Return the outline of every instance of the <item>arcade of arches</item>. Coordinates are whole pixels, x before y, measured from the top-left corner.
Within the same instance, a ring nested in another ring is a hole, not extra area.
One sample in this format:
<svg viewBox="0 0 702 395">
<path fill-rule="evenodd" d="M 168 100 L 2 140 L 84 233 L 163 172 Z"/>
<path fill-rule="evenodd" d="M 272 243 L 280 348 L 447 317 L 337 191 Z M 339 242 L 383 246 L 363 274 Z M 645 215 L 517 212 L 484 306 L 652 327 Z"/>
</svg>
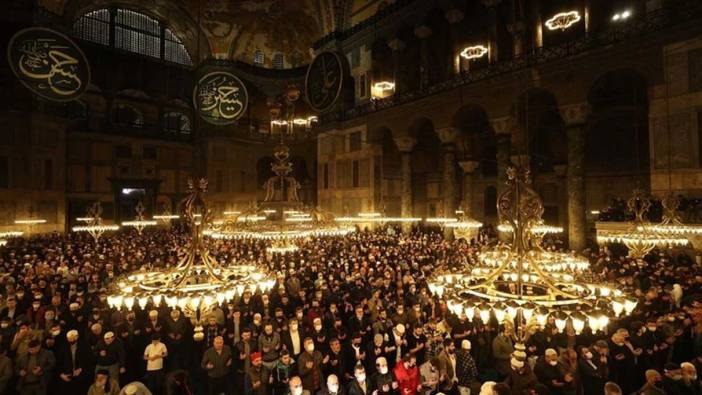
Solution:
<svg viewBox="0 0 702 395">
<path fill-rule="evenodd" d="M 13 17 L 2 30 L 7 38 L 38 19 L 77 40 L 91 66 L 91 82 L 80 99 L 60 103 L 29 94 L 5 67 L 3 86 L 8 107 L 3 116 L 9 135 L 0 144 L 1 227 L 9 227 L 14 219 L 39 214 L 50 219 L 43 230 L 63 230 L 96 199 L 106 204 L 105 218 L 120 220 L 130 215 L 135 199 L 120 193 L 123 188 L 147 186 L 149 212 L 173 206 L 185 190 L 187 177 L 197 172 L 210 178 L 213 204 L 221 212 L 260 197 L 276 139 L 271 137 L 267 102 L 291 82 L 303 87 L 307 65 L 315 54 L 335 47 L 345 54 L 348 68 L 344 91 L 333 109 L 321 115 L 300 99 L 296 117 L 322 117 L 312 130 L 301 130 L 291 142 L 295 171 L 308 203 L 340 215 L 383 209 L 387 215 L 446 216 L 460 207 L 484 223 L 496 223 L 495 200 L 504 186 L 506 166 L 512 161 L 530 165 L 536 189 L 542 196 L 546 222 L 567 228 L 571 247 L 581 250 L 593 236 L 595 213 L 639 187 L 659 196 L 669 190 L 694 200 L 702 190 L 700 125 L 700 43 L 690 10 L 676 17 L 685 7 L 664 1 L 649 1 L 632 8 L 632 20 L 621 24 L 603 21 L 618 7 L 585 0 L 589 19 L 561 31 L 545 29 L 541 22 L 553 11 L 547 3 L 520 8 L 508 1 L 451 1 L 444 3 L 401 1 L 302 1 L 294 6 L 281 1 L 183 0 L 146 9 L 138 2 L 67 0 L 12 1 Z M 233 124 L 219 126 L 202 120 L 193 108 L 191 89 L 196 79 L 207 71 L 225 67 L 244 82 L 249 98 L 246 112 Z M 470 60 L 460 57 L 461 48 L 484 42 L 490 51 Z M 378 82 L 393 82 L 391 91 L 376 92 Z M 631 35 L 645 30 L 641 40 Z"/>
</svg>

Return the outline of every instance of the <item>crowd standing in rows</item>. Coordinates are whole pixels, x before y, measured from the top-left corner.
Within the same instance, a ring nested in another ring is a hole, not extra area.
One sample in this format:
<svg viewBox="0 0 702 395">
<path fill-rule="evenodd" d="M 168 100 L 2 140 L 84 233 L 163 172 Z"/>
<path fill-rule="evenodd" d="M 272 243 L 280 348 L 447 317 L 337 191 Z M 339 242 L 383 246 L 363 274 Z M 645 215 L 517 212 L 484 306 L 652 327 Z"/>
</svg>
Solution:
<svg viewBox="0 0 702 395">
<path fill-rule="evenodd" d="M 13 240 L 0 250 L 0 394 L 158 394 L 353 395 L 514 394 L 594 395 L 605 394 L 702 394 L 697 372 L 702 366 L 702 270 L 685 254 L 654 254 L 641 261 L 612 256 L 607 250 L 587 251 L 594 272 L 633 291 L 640 301 L 633 315 L 611 322 L 606 331 L 559 332 L 552 319 L 543 327 L 531 326 L 526 345 L 516 344 L 512 325 L 451 314 L 442 300 L 428 293 L 426 280 L 432 271 L 475 264 L 479 245 L 461 240 L 447 241 L 438 233 L 416 231 L 408 235 L 383 230 L 307 241 L 297 253 L 269 256 L 263 243 L 250 241 L 210 241 L 212 255 L 222 263 L 257 263 L 278 276 L 276 286 L 267 294 L 246 292 L 240 297 L 217 306 L 204 317 L 204 337 L 194 339 L 192 319 L 185 312 L 162 305 L 129 311 L 110 309 L 107 302 L 108 287 L 123 273 L 174 265 L 178 257 L 176 246 L 185 244 L 187 233 L 176 228 L 143 233 L 124 232 L 102 238 L 98 243 L 83 235 L 45 235 Z"/>
</svg>

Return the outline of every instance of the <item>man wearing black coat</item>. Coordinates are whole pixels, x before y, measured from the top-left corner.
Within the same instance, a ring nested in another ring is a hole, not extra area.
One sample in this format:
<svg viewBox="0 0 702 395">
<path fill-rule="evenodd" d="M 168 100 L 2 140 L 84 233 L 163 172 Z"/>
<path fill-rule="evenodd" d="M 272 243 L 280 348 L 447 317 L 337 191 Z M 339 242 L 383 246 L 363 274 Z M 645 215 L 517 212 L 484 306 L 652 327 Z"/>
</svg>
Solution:
<svg viewBox="0 0 702 395">
<path fill-rule="evenodd" d="M 604 385 L 608 380 L 606 366 L 602 366 L 601 358 L 602 356 L 598 353 L 593 353 L 588 347 L 582 347 L 580 350 L 580 357 L 578 360 L 578 369 L 583 388 L 585 394 L 599 395 L 603 395 Z"/>
<path fill-rule="evenodd" d="M 84 341 L 80 341 L 78 332 L 75 330 L 70 330 L 67 334 L 67 343 L 66 348 L 57 353 L 58 358 L 57 362 L 62 392 L 64 394 L 82 394 L 86 393 L 92 382 L 94 377 L 94 365 L 93 356 L 90 348 Z"/>
</svg>

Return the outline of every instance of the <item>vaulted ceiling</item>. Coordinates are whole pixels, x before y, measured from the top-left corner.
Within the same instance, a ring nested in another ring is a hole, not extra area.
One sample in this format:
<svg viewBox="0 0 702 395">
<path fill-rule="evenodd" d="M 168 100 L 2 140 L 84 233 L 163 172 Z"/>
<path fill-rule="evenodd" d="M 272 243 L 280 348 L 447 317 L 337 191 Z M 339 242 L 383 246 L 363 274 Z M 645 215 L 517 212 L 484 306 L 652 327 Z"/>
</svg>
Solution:
<svg viewBox="0 0 702 395">
<path fill-rule="evenodd" d="M 273 56 L 279 53 L 284 55 L 286 68 L 301 66 L 308 64 L 312 56 L 310 48 L 315 41 L 335 30 L 348 27 L 352 12 L 361 8 L 365 9 L 380 1 L 376 0 L 36 0 L 41 7 L 63 18 L 67 26 L 86 12 L 110 6 L 128 8 L 153 16 L 173 29 L 185 43 L 193 58 L 204 58 L 233 59 L 252 64 L 255 51 L 262 51 L 265 57 L 265 66 L 272 67 Z"/>
</svg>

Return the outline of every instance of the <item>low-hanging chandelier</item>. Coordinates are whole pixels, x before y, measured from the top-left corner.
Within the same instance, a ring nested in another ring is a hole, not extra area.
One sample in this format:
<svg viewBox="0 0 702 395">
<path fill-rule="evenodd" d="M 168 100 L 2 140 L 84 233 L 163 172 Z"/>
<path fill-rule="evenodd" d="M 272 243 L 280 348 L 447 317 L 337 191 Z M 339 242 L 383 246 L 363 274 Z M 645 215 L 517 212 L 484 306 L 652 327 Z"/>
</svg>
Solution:
<svg viewBox="0 0 702 395">
<path fill-rule="evenodd" d="M 680 199 L 671 191 L 660 201 L 663 209 L 661 224 L 652 224 L 645 226 L 645 229 L 662 235 L 673 236 L 681 236 L 698 235 L 702 234 L 702 225 L 698 224 L 687 224 L 683 223 L 682 219 L 678 213 L 678 209 L 680 205 Z"/>
<path fill-rule="evenodd" d="M 129 226 L 134 227 L 139 235 L 141 235 L 144 229 L 149 226 L 153 226 L 157 225 L 157 220 L 147 220 L 144 215 L 145 207 L 140 199 L 135 207 L 136 214 L 134 220 L 122 222 L 122 226 Z"/>
<path fill-rule="evenodd" d="M 150 306 L 156 309 L 164 303 L 171 308 L 179 308 L 197 322 L 206 319 L 208 313 L 216 303 L 221 304 L 243 294 L 247 290 L 253 292 L 257 291 L 266 292 L 274 286 L 276 279 L 265 269 L 254 265 L 233 263 L 226 265 L 221 264 L 211 256 L 203 231 L 211 221 L 211 212 L 204 197 L 207 189 L 207 181 L 203 178 L 196 184 L 191 179 L 188 183 L 188 196 L 182 201 L 183 217 L 190 228 L 190 239 L 187 245 L 177 247 L 179 259 L 178 264 L 174 267 L 134 272 L 117 279 L 110 290 L 107 300 L 110 307 L 132 309 L 138 305 L 142 310 Z M 196 326 L 196 334 L 203 331 L 201 326 Z"/>
<path fill-rule="evenodd" d="M 499 216 L 512 227 L 512 245 L 501 244 L 480 254 L 478 266 L 456 271 L 437 273 L 429 279 L 429 288 L 433 294 L 446 299 L 449 309 L 457 315 L 464 313 L 471 320 L 479 318 L 486 323 L 494 315 L 498 322 L 518 327 L 516 333 L 518 341 L 523 343 L 528 335 L 524 327 L 537 323 L 543 327 L 549 316 L 553 316 L 558 329 L 563 331 L 569 322 L 577 335 L 588 325 L 594 331 L 604 328 L 612 318 L 631 313 L 638 301 L 616 286 L 600 281 L 588 272 L 586 260 L 571 254 L 563 254 L 546 251 L 540 247 L 540 238 L 528 229 L 541 224 L 544 209 L 540 198 L 531 185 L 529 168 L 511 167 L 507 171 L 509 188 L 499 196 L 497 207 Z"/>
<path fill-rule="evenodd" d="M 318 209 L 306 207 L 300 199 L 298 193 L 302 185 L 293 176 L 293 164 L 290 159 L 290 151 L 285 138 L 294 134 L 295 103 L 299 98 L 301 90 L 292 84 L 287 86 L 280 100 L 269 102 L 269 109 L 272 118 L 271 127 L 278 125 L 286 128 L 279 131 L 280 140 L 274 149 L 274 160 L 270 167 L 274 174 L 264 183 L 265 193 L 264 201 L 257 203 L 252 203 L 248 209 L 240 212 L 231 212 L 227 219 L 212 223 L 206 234 L 213 238 L 234 239 L 252 239 L 265 240 L 269 243 L 267 253 L 290 253 L 298 250 L 297 241 L 312 237 L 342 236 L 355 231 L 354 227 L 337 223 L 333 215 Z M 281 112 L 284 105 L 286 109 L 287 122 L 273 122 L 281 120 Z"/>
<path fill-rule="evenodd" d="M 102 206 L 98 200 L 91 205 L 87 211 L 87 217 L 81 217 L 81 222 L 85 222 L 85 225 L 75 226 L 71 230 L 75 232 L 86 232 L 90 234 L 96 243 L 104 233 L 110 231 L 115 231 L 119 229 L 119 225 L 113 225 L 103 224 L 103 221 L 101 217 L 102 213 Z"/>
<path fill-rule="evenodd" d="M 675 223 L 677 214 L 664 213 L 664 218 L 661 224 L 653 225 L 645 218 L 651 206 L 650 198 L 642 190 L 637 188 L 627 202 L 627 207 L 634 215 L 634 220 L 628 223 L 626 231 L 608 231 L 597 236 L 598 243 L 603 244 L 621 243 L 627 247 L 629 258 L 640 259 L 657 247 L 682 247 L 688 244 L 688 239 L 682 236 L 683 232 L 675 234 L 674 229 L 686 229 L 681 223 L 679 228 Z M 673 203 L 667 202 L 666 206 L 668 212 L 673 207 Z"/>
</svg>

